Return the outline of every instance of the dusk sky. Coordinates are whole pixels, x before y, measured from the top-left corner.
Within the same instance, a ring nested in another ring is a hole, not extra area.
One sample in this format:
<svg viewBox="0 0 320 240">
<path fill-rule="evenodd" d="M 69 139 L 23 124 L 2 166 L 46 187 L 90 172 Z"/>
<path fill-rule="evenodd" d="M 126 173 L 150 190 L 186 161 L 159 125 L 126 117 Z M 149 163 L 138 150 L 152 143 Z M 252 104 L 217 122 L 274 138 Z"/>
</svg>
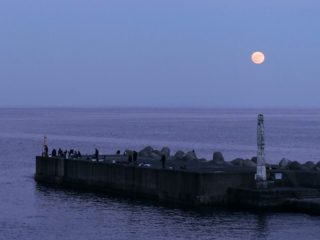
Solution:
<svg viewBox="0 0 320 240">
<path fill-rule="evenodd" d="M 142 107 L 320 107 L 320 0 L 313 0 L 134 0 L 57 0 L 53 1 L 37 0 L 0 0 L 0 106 L 25 106 Z M 256 65 L 251 62 L 250 56 L 255 50 L 265 52 L 266 60 L 262 65 Z"/>
</svg>

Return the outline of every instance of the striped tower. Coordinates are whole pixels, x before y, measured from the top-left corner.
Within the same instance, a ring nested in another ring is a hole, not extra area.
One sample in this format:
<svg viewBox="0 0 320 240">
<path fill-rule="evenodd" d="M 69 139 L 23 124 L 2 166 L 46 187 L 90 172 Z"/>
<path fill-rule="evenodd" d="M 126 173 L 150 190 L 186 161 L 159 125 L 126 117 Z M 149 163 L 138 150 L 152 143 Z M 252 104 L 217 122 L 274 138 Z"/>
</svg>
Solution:
<svg viewBox="0 0 320 240">
<path fill-rule="evenodd" d="M 265 156 L 265 145 L 264 126 L 264 118 L 263 114 L 259 114 L 258 116 L 257 123 L 257 166 L 255 178 L 257 182 L 257 186 L 260 187 L 266 186 L 266 182 L 267 178 L 266 175 Z"/>
</svg>

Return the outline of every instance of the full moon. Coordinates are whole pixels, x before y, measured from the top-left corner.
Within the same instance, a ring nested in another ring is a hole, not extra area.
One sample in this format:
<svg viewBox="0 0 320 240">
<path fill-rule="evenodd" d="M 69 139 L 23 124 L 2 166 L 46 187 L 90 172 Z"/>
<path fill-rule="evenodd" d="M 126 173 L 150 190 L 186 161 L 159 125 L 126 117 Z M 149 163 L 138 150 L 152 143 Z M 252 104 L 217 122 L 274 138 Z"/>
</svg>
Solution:
<svg viewBox="0 0 320 240">
<path fill-rule="evenodd" d="M 256 51 L 258 52 L 254 52 L 251 56 L 251 59 L 253 63 L 258 64 L 262 64 L 264 62 L 265 58 L 264 53 L 262 52 Z"/>
</svg>

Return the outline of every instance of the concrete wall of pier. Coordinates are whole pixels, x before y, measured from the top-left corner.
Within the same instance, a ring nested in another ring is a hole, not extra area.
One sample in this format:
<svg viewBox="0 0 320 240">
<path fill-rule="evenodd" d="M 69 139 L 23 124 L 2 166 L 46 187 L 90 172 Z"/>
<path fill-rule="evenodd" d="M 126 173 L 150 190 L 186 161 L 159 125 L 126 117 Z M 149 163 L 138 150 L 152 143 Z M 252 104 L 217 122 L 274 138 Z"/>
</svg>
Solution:
<svg viewBox="0 0 320 240">
<path fill-rule="evenodd" d="M 36 157 L 36 174 L 35 176 L 38 181 L 69 186 L 109 192 L 116 192 L 121 194 L 137 196 L 148 198 L 158 199 L 162 201 L 182 204 L 187 205 L 208 205 L 224 203 L 227 191 L 229 187 L 252 187 L 254 184 L 254 174 L 249 172 L 222 172 L 204 173 L 181 170 L 158 169 L 129 166 L 84 160 L 76 160 L 56 158 L 50 158 Z"/>
<path fill-rule="evenodd" d="M 277 183 L 278 186 L 289 187 L 296 187 L 313 188 L 320 189 L 320 172 L 316 171 L 303 171 L 299 170 L 295 171 L 283 170 L 285 171 L 277 171 L 283 173 L 283 179 Z"/>
</svg>

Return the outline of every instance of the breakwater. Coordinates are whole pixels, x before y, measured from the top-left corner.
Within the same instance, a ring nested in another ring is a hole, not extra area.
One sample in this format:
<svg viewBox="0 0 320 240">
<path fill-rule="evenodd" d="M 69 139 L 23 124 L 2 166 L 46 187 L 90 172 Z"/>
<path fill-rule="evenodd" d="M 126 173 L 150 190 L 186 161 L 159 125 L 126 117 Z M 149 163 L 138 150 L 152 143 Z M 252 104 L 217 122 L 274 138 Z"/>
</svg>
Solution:
<svg viewBox="0 0 320 240">
<path fill-rule="evenodd" d="M 157 201 L 195 207 L 229 206 L 257 210 L 281 210 L 300 211 L 315 214 L 320 214 L 319 208 L 320 204 L 320 176 L 318 172 L 273 169 L 269 171 L 269 189 L 257 189 L 254 177 L 254 168 L 232 168 L 223 166 L 212 168 L 179 169 L 151 167 L 129 164 L 118 156 L 114 155 L 104 156 L 104 160 L 97 161 L 90 158 L 72 159 L 57 157 L 36 157 L 36 169 L 35 178 L 38 182 L 110 193 L 156 200 Z"/>
<path fill-rule="evenodd" d="M 121 164 L 122 163 L 95 162 L 87 160 L 82 160 L 46 157 L 36 157 L 36 172 L 35 177 L 37 181 L 60 185 L 97 190 L 107 192 L 115 192 L 127 195 L 156 199 L 165 202 L 175 203 L 192 206 L 221 204 L 225 201 L 226 193 L 229 187 L 254 187 L 254 171 L 215 171 L 211 172 L 186 170 L 176 170 L 156 168 L 141 167 Z"/>
</svg>

